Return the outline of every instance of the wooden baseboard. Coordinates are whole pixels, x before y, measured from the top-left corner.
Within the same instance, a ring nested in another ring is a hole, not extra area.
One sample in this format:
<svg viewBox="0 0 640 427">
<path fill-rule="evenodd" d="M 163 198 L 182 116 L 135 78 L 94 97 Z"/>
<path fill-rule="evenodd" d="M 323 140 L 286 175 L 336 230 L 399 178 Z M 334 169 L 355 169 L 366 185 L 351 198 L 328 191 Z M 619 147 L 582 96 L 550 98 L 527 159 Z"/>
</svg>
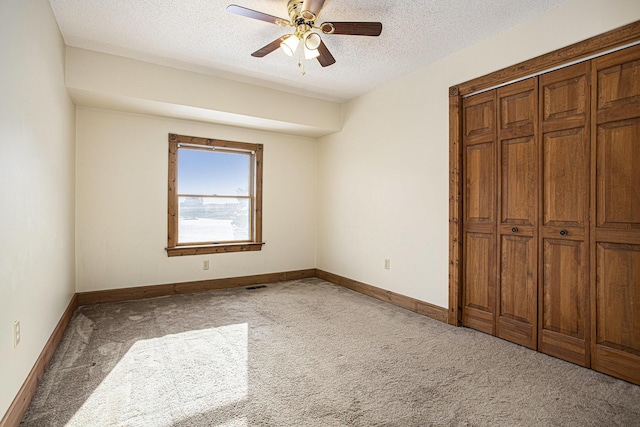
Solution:
<svg viewBox="0 0 640 427">
<path fill-rule="evenodd" d="M 77 294 L 74 294 L 69 304 L 44 347 L 34 365 L 3 418 L 0 421 L 0 427 L 13 427 L 18 426 L 24 415 L 51 359 L 53 356 L 72 317 L 78 305 L 78 301 Z"/>
<path fill-rule="evenodd" d="M 360 282 L 341 276 L 318 269 L 316 269 L 316 277 L 347 288 L 360 293 L 392 304 L 445 323 L 448 323 L 448 309 L 444 308 L 390 291 Z"/>
<path fill-rule="evenodd" d="M 78 305 L 86 305 L 99 303 L 123 301 L 178 294 L 191 293 L 213 290 L 227 289 L 232 288 L 306 278 L 315 277 L 315 269 L 302 270 L 247 276 L 177 283 L 147 286 L 83 292 L 77 293 L 78 299 Z"/>
</svg>

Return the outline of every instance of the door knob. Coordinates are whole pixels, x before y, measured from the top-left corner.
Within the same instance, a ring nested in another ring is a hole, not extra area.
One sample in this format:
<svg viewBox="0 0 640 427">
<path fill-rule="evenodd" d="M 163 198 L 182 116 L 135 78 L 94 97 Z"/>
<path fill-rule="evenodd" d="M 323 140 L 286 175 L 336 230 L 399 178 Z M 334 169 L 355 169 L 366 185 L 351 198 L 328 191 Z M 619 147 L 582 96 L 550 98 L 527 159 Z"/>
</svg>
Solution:
<svg viewBox="0 0 640 427">
<path fill-rule="evenodd" d="M 568 234 L 567 230 L 561 230 L 560 233 L 561 236 L 566 236 Z"/>
<path fill-rule="evenodd" d="M 516 233 L 518 230 L 518 228 L 516 227 L 514 227 L 510 230 L 514 233 Z"/>
</svg>

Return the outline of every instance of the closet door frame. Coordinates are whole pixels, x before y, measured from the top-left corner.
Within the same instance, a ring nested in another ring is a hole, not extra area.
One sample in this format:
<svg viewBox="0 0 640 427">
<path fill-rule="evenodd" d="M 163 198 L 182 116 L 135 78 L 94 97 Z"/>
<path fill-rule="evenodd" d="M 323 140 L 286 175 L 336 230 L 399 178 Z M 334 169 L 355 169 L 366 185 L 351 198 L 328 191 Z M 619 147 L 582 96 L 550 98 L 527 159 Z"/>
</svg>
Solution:
<svg viewBox="0 0 640 427">
<path fill-rule="evenodd" d="M 463 198 L 464 184 L 462 180 L 462 98 L 474 93 L 480 92 L 566 65 L 593 57 L 611 50 L 623 47 L 640 41 L 640 20 L 627 25 L 535 58 L 449 88 L 449 175 L 450 179 L 449 198 L 449 309 L 448 324 L 461 326 L 462 312 L 462 268 L 464 264 L 463 253 Z"/>
</svg>

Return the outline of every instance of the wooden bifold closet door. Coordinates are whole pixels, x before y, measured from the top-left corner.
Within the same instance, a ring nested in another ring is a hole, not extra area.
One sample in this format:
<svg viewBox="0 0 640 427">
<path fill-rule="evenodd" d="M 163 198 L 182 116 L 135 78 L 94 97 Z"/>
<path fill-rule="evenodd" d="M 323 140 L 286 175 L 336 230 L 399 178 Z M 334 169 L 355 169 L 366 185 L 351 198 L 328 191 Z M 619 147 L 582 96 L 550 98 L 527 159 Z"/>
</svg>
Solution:
<svg viewBox="0 0 640 427">
<path fill-rule="evenodd" d="M 495 334 L 496 254 L 496 123 L 496 113 L 495 90 L 467 99 L 464 105 L 463 142 L 463 160 L 466 185 L 464 200 L 463 240 L 465 264 L 463 270 L 462 321 L 464 325 L 491 334 Z"/>
<path fill-rule="evenodd" d="M 589 243 L 590 133 L 589 123 L 590 119 L 590 63 L 585 62 L 540 76 L 540 130 L 541 140 L 540 161 L 542 170 L 539 274 L 540 278 L 538 306 L 540 334 L 538 344 L 539 351 L 585 366 L 589 366 L 588 337 L 587 331 L 589 263 Z"/>
<path fill-rule="evenodd" d="M 592 138 L 595 143 L 592 155 L 595 172 L 591 182 L 595 202 L 592 207 L 594 222 L 591 244 L 592 260 L 591 281 L 592 315 L 594 319 L 591 325 L 592 345 L 592 368 L 640 384 L 640 45 L 593 60 L 592 90 Z"/>
<path fill-rule="evenodd" d="M 462 324 L 536 350 L 640 384 L 640 45 L 465 98 L 462 102 L 463 257 L 462 268 Z"/>
<path fill-rule="evenodd" d="M 537 154 L 538 83 L 536 77 L 527 80 L 497 89 L 498 131 L 498 163 L 497 210 L 499 215 L 497 247 L 498 261 L 496 320 L 496 336 L 535 349 L 537 340 L 537 244 L 539 168 Z"/>
<path fill-rule="evenodd" d="M 532 348 L 537 348 L 537 246 L 538 200 L 537 122 L 538 108 L 537 79 L 530 79 L 522 82 L 465 99 L 463 105 L 463 175 L 465 183 L 463 233 L 464 260 L 462 306 L 462 324 Z"/>
</svg>

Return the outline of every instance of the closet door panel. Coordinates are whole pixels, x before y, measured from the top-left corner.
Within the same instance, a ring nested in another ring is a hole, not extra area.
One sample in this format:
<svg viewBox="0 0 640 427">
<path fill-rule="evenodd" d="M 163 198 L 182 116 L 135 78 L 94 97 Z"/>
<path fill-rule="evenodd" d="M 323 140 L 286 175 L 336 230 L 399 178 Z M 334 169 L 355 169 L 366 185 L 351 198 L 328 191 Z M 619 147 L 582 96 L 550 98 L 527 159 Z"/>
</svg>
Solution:
<svg viewBox="0 0 640 427">
<path fill-rule="evenodd" d="M 541 334 L 538 350 L 578 364 L 585 365 L 585 349 L 587 290 L 584 285 L 588 279 L 584 266 L 588 263 L 589 250 L 586 243 L 580 240 L 558 239 L 549 236 L 543 239 L 544 243 L 542 265 L 542 293 Z"/>
<path fill-rule="evenodd" d="M 640 305 L 640 287 L 636 285 L 640 282 L 640 244 L 634 245 L 607 243 L 597 243 L 597 271 L 596 284 L 597 318 L 594 359 L 593 367 L 598 370 L 636 383 L 640 382 Z"/>
<path fill-rule="evenodd" d="M 640 104 L 637 99 L 640 95 L 640 61 L 638 57 L 638 47 L 633 47 L 593 60 L 596 68 L 594 87 L 596 87 L 595 100 L 597 104 L 596 119 L 597 123 L 602 123 L 623 120 L 624 118 L 640 116 Z"/>
<path fill-rule="evenodd" d="M 541 90 L 541 98 L 542 108 L 541 117 L 544 133 L 559 129 L 582 127 L 585 119 L 588 115 L 589 87 L 589 76 L 586 70 L 569 67 L 550 74 L 544 75 Z"/>
<path fill-rule="evenodd" d="M 525 137 L 505 140 L 501 141 L 501 225 L 524 225 L 534 227 L 537 223 L 537 199 L 538 189 L 537 176 L 537 145 L 533 135 Z"/>
<path fill-rule="evenodd" d="M 537 260 L 538 189 L 537 132 L 538 100 L 537 77 L 497 89 L 498 103 L 498 157 L 500 161 L 498 198 L 499 214 L 498 239 L 498 270 L 499 276 L 497 305 L 496 336 L 535 349 L 537 345 Z"/>
<path fill-rule="evenodd" d="M 463 325 L 494 335 L 494 327 L 495 283 L 495 239 L 494 234 L 482 233 L 465 233 L 465 244 L 464 285 L 462 321 Z"/>
<path fill-rule="evenodd" d="M 502 235 L 501 248 L 501 267 L 500 276 L 501 284 L 500 289 L 498 337 L 535 349 L 536 340 L 537 296 L 537 241 L 531 236 L 506 235 Z"/>
<path fill-rule="evenodd" d="M 592 365 L 594 369 L 640 384 L 640 166 L 640 75 L 640 45 L 593 60 L 592 91 L 592 101 L 597 107 L 593 113 L 595 146 L 594 171 L 595 220 L 592 243 L 592 257 L 595 265 L 592 274 L 592 310 L 595 318 L 591 329 L 593 348 Z"/>
<path fill-rule="evenodd" d="M 597 226 L 607 228 L 630 229 L 640 229 L 640 197 L 633 197 L 640 189 L 640 175 L 637 171 L 640 166 L 637 162 L 640 158 L 640 118 L 610 123 L 606 123 L 598 126 L 597 137 L 597 165 L 598 173 L 596 182 L 598 206 L 597 211 Z"/>
<path fill-rule="evenodd" d="M 462 277 L 463 282 L 462 305 L 462 325 L 470 327 L 491 334 L 495 334 L 496 264 L 496 162 L 496 145 L 495 90 L 463 100 L 463 164 L 464 200 L 463 237 L 464 257 Z"/>
<path fill-rule="evenodd" d="M 587 61 L 540 76 L 540 125 L 541 137 L 540 160 L 541 164 L 540 225 L 539 232 L 540 236 L 538 306 L 539 324 L 538 349 L 545 353 L 585 366 L 590 364 L 588 327 L 589 321 L 589 225 L 590 185 L 590 65 Z"/>
<path fill-rule="evenodd" d="M 586 218 L 588 195 L 589 172 L 588 167 L 588 152 L 586 144 L 589 140 L 587 131 L 584 127 L 546 133 L 543 139 L 543 225 L 548 226 L 584 227 Z"/>
<path fill-rule="evenodd" d="M 545 301 L 543 308 L 543 325 L 544 329 L 578 338 L 584 335 L 584 311 L 585 291 L 578 284 L 584 281 L 584 270 L 581 265 L 586 262 L 587 250 L 586 245 L 580 241 L 545 239 L 543 264 L 544 274 L 543 297 Z"/>
<path fill-rule="evenodd" d="M 473 143 L 476 138 L 488 139 L 492 140 L 495 135 L 495 94 L 488 91 L 487 93 L 478 95 L 465 99 L 463 104 L 464 128 L 464 137 L 468 143 Z"/>
<path fill-rule="evenodd" d="M 640 356 L 640 336 L 637 332 L 640 328 L 640 291 L 628 283 L 640 283 L 640 245 L 631 245 L 607 243 L 598 243 L 597 248 L 597 287 L 598 317 L 596 343 Z"/>
<path fill-rule="evenodd" d="M 495 149 L 493 141 L 492 142 L 476 144 L 465 147 L 466 161 L 465 173 L 466 179 L 466 208 L 465 208 L 467 224 L 470 227 L 484 224 L 495 225 Z"/>
</svg>

